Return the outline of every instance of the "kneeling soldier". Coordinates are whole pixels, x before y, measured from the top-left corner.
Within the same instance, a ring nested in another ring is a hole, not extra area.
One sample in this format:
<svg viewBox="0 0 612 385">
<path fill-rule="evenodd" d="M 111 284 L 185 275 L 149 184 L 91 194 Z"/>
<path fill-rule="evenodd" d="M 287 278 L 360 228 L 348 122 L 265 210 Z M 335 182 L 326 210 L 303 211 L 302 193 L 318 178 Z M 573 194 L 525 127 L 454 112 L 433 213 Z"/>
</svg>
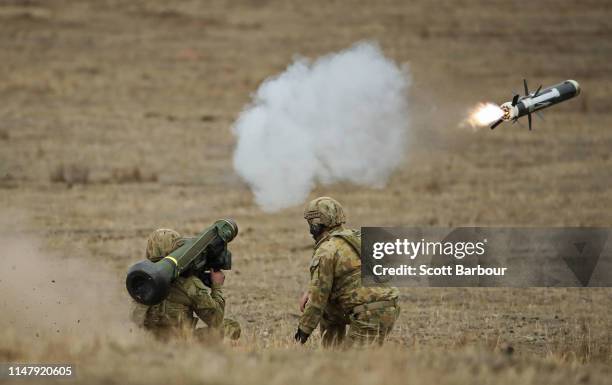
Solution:
<svg viewBox="0 0 612 385">
<path fill-rule="evenodd" d="M 238 339 L 241 332 L 239 323 L 230 319 L 224 319 L 225 300 L 223 296 L 222 289 L 225 277 L 223 271 L 211 271 L 211 288 L 210 293 L 200 279 L 194 275 L 180 276 L 172 282 L 168 297 L 157 305 L 148 306 L 135 303 L 132 319 L 138 324 L 146 329 L 151 331 L 158 337 L 164 339 L 173 336 L 185 336 L 194 335 L 199 338 L 205 338 L 224 335 L 232 339 Z M 166 229 L 158 229 L 149 236 L 147 244 L 146 257 L 153 262 L 157 262 L 182 245 L 183 240 L 177 231 Z M 199 318 L 209 327 L 195 329 Z"/>
<path fill-rule="evenodd" d="M 341 205 L 334 199 L 327 197 L 320 197 L 310 202 L 305 210 L 304 216 L 309 225 L 311 234 L 315 240 L 314 251 L 310 266 L 311 279 L 309 289 L 300 300 L 300 308 L 303 312 L 294 338 L 304 344 L 319 323 L 324 347 L 344 343 L 349 346 L 353 345 L 382 344 L 385 338 L 392 329 L 399 314 L 398 296 L 400 292 L 394 287 L 365 287 L 361 285 L 361 264 L 360 255 L 361 235 L 359 231 L 344 228 L 345 216 Z"/>
</svg>

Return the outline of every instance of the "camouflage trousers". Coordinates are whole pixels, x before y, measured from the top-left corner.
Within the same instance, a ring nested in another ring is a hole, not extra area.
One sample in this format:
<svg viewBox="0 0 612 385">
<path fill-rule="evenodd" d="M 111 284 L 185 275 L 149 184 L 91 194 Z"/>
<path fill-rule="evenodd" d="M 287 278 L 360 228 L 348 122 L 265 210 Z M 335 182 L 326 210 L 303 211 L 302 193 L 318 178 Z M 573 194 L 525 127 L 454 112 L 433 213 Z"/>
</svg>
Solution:
<svg viewBox="0 0 612 385">
<path fill-rule="evenodd" d="M 206 327 L 198 328 L 194 330 L 194 335 L 199 339 L 203 340 L 207 340 L 211 338 L 221 338 L 226 337 L 232 340 L 238 340 L 241 334 L 241 327 L 238 321 L 227 318 L 223 319 L 222 327 L 217 329 L 213 328 Z"/>
<path fill-rule="evenodd" d="M 334 347 L 338 346 L 349 347 L 361 347 L 373 345 L 382 345 L 386 337 L 391 331 L 399 315 L 400 307 L 396 305 L 373 310 L 369 310 L 349 315 L 345 314 L 340 308 L 333 306 L 327 306 L 322 318 L 320 325 L 323 346 L 328 347 Z"/>
<path fill-rule="evenodd" d="M 158 338 L 164 341 L 175 338 L 195 338 L 203 342 L 219 341 L 226 337 L 232 340 L 238 340 L 241 334 L 241 327 L 239 323 L 232 319 L 224 318 L 221 327 L 216 328 L 206 327 L 195 328 L 191 327 L 149 327 L 148 329 Z"/>
<path fill-rule="evenodd" d="M 241 327 L 238 321 L 232 319 L 226 318 L 223 320 L 223 324 L 224 336 L 232 340 L 236 340 L 240 338 L 241 334 Z"/>
</svg>

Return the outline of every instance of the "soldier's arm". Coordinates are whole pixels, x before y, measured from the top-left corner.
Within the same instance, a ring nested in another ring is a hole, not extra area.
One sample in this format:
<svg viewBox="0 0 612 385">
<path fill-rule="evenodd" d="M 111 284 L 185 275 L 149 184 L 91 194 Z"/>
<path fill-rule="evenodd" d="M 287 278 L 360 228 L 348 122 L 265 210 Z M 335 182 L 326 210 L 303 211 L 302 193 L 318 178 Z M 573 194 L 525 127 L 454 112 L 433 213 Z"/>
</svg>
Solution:
<svg viewBox="0 0 612 385">
<path fill-rule="evenodd" d="M 222 290 L 220 285 L 213 284 L 210 295 L 201 280 L 198 279 L 194 281 L 195 289 L 190 297 L 193 309 L 197 316 L 209 326 L 214 328 L 222 326 L 224 315 L 225 302 Z"/>
<path fill-rule="evenodd" d="M 313 257 L 311 268 L 311 279 L 309 289 L 309 299 L 300 320 L 299 329 L 310 335 L 320 321 L 324 310 L 327 305 L 330 293 L 332 288 L 334 275 L 334 255 L 335 251 L 322 246 L 317 251 Z"/>
</svg>

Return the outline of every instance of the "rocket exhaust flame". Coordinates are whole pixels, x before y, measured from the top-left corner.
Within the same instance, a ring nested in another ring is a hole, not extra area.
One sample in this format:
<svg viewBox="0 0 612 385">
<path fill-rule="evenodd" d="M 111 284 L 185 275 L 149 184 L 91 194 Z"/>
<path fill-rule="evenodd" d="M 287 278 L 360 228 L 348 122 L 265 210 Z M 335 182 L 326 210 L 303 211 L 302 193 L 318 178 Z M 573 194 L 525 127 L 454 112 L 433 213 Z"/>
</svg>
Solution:
<svg viewBox="0 0 612 385">
<path fill-rule="evenodd" d="M 467 124 L 474 128 L 487 126 L 491 124 L 500 119 L 504 115 L 504 111 L 498 106 L 492 103 L 479 103 L 475 108 L 471 110 L 467 119 L 466 120 Z"/>
</svg>

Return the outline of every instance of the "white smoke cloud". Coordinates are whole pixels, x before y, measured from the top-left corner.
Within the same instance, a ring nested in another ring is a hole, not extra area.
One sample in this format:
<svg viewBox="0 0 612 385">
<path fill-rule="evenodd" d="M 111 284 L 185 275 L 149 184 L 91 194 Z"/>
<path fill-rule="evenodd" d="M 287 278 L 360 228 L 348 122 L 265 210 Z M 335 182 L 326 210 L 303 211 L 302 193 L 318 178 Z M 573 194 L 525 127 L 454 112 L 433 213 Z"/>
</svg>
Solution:
<svg viewBox="0 0 612 385">
<path fill-rule="evenodd" d="M 359 185 L 383 187 L 392 171 L 400 164 L 404 153 L 409 122 L 407 92 L 410 82 L 408 70 L 385 58 L 378 45 L 371 43 L 359 43 L 348 49 L 321 57 L 312 62 L 300 57 L 282 73 L 263 82 L 253 97 L 252 103 L 241 113 L 233 128 L 237 141 L 234 157 L 234 168 L 252 189 L 257 203 L 266 211 L 274 211 L 304 202 L 315 183 L 328 184 L 339 181 L 348 181 Z"/>
</svg>

